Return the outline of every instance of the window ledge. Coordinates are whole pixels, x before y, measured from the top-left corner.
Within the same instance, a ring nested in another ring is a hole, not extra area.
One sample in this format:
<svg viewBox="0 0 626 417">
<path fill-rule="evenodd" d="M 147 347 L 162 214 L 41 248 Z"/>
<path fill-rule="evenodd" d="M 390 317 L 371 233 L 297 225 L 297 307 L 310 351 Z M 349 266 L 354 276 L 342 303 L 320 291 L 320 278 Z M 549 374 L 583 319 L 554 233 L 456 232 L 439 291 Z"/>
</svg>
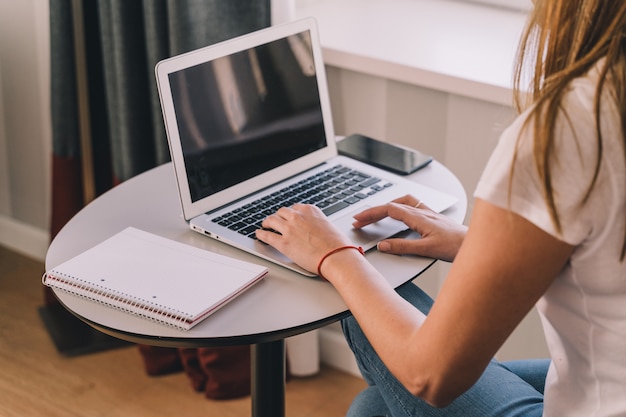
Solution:
<svg viewBox="0 0 626 417">
<path fill-rule="evenodd" d="M 510 105 L 513 65 L 519 38 L 526 19 L 526 13 L 471 3 L 456 2 L 451 0 L 295 0 L 295 18 L 314 16 L 318 22 L 325 61 L 329 65 L 495 103 Z"/>
</svg>

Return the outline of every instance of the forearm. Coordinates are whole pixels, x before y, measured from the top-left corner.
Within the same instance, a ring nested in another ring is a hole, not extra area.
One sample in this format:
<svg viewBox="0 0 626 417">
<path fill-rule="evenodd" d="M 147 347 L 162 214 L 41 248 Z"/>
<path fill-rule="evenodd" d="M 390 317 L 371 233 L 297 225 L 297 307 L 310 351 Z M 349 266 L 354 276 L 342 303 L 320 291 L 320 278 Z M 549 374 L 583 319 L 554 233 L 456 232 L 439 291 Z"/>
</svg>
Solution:
<svg viewBox="0 0 626 417">
<path fill-rule="evenodd" d="M 425 318 L 422 313 L 397 294 L 382 275 L 356 251 L 342 251 L 326 259 L 322 266 L 322 273 L 335 287 L 358 322 L 372 345 L 390 371 L 411 391 L 416 372 L 406 372 L 412 367 L 411 362 L 420 356 L 408 354 L 414 347 L 411 335 L 417 331 Z"/>
<path fill-rule="evenodd" d="M 474 366 L 478 361 L 468 368 L 459 363 L 458 341 L 454 341 L 454 323 L 450 321 L 444 325 L 428 325 L 425 315 L 403 298 L 391 287 L 383 276 L 356 251 L 344 251 L 328 258 L 322 266 L 322 272 L 336 288 L 353 314 L 374 349 L 390 371 L 408 391 L 435 406 L 445 406 L 472 385 L 480 374 L 480 370 Z"/>
</svg>

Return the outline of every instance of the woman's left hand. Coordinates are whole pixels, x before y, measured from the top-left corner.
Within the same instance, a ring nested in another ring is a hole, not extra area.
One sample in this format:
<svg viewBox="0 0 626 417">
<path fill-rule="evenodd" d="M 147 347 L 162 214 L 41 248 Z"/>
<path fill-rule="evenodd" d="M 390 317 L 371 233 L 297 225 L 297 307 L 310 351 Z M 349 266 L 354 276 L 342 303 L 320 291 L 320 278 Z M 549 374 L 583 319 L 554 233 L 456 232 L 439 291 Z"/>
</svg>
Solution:
<svg viewBox="0 0 626 417">
<path fill-rule="evenodd" d="M 387 217 L 402 221 L 411 229 L 419 233 L 422 237 L 418 239 L 393 238 L 382 240 L 378 245 L 378 249 L 382 252 L 398 254 L 412 254 L 450 261 L 454 259 L 465 237 L 467 229 L 464 225 L 459 224 L 442 214 L 435 212 L 414 196 L 408 195 L 383 205 L 370 208 L 354 216 L 355 221 L 352 225 L 356 228 L 361 228 Z"/>
<path fill-rule="evenodd" d="M 303 268 L 312 272 L 316 272 L 318 263 L 323 256 L 333 249 L 343 246 L 353 244 L 348 238 L 331 224 L 320 209 L 311 205 L 297 204 L 291 207 L 280 208 L 276 213 L 267 217 L 262 223 L 263 228 L 272 230 L 259 229 L 255 232 L 258 239 L 274 247 Z"/>
</svg>

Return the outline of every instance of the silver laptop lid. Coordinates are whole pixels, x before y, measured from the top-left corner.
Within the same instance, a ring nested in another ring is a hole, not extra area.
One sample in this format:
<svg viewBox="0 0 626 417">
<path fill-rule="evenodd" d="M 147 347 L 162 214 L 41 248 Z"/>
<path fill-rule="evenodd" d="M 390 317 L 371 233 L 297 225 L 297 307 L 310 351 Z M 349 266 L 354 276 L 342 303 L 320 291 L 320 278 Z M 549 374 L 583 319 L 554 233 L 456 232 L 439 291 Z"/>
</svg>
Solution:
<svg viewBox="0 0 626 417">
<path fill-rule="evenodd" d="M 293 175 L 320 164 L 337 154 L 324 67 L 315 19 L 309 18 L 262 30 L 159 62 L 155 70 L 172 160 L 175 169 L 184 218 L 189 219 L 218 208 Z"/>
</svg>

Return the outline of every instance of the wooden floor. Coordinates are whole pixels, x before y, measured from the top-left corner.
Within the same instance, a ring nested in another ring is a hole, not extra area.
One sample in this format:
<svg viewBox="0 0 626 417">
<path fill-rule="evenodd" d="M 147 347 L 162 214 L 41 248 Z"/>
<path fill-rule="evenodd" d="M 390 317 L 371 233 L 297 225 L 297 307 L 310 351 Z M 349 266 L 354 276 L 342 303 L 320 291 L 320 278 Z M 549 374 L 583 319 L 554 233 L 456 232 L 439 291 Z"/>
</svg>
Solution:
<svg viewBox="0 0 626 417">
<path fill-rule="evenodd" d="M 42 303 L 41 277 L 44 268 L 43 264 L 0 247 L 0 417 L 67 417 L 176 416 L 193 417 L 200 416 L 241 417 L 250 415 L 251 406 L 249 397 L 236 400 L 220 401 L 207 400 L 202 394 L 193 391 L 186 376 L 181 373 L 158 377 L 150 377 L 145 374 L 138 350 L 132 346 L 82 356 L 64 357 L 57 352 L 37 312 Z M 343 417 L 352 399 L 364 386 L 364 382 L 358 378 L 324 366 L 318 376 L 307 378 L 293 378 L 286 385 L 286 412 L 288 416 L 317 417 Z"/>
</svg>

